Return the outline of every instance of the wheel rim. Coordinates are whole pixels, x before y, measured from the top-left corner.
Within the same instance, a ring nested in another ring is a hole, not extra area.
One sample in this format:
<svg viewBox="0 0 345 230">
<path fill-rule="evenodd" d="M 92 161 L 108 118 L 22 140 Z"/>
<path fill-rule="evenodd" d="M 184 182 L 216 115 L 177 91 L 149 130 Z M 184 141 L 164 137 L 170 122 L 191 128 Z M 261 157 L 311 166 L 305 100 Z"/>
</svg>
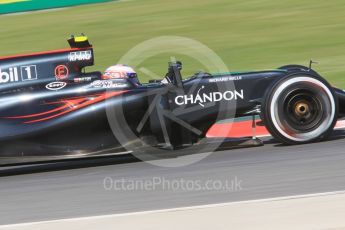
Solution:
<svg viewBox="0 0 345 230">
<path fill-rule="evenodd" d="M 311 91 L 305 90 L 296 90 L 290 93 L 286 98 L 283 104 L 284 112 L 286 115 L 286 121 L 292 128 L 301 132 L 304 132 L 312 130 L 319 125 L 322 121 L 323 115 L 322 111 L 323 105 L 321 100 L 322 100 L 319 96 Z"/>
<path fill-rule="evenodd" d="M 273 125 L 282 136 L 296 142 L 307 142 L 319 137 L 327 130 L 330 128 L 334 120 L 335 114 L 335 103 L 333 95 L 327 86 L 320 81 L 311 77 L 302 76 L 289 79 L 277 88 L 272 98 L 270 106 L 270 115 Z"/>
</svg>

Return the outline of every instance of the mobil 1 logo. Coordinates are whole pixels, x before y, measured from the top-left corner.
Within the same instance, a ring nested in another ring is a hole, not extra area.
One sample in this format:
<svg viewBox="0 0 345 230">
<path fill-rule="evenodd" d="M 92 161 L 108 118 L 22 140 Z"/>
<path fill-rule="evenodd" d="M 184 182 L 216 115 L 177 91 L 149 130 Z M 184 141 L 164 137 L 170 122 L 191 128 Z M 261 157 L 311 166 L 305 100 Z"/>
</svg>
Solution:
<svg viewBox="0 0 345 230">
<path fill-rule="evenodd" d="M 0 84 L 15 82 L 26 81 L 37 80 L 37 66 L 35 65 L 28 65 L 30 66 L 11 67 L 7 69 L 0 68 Z"/>
</svg>

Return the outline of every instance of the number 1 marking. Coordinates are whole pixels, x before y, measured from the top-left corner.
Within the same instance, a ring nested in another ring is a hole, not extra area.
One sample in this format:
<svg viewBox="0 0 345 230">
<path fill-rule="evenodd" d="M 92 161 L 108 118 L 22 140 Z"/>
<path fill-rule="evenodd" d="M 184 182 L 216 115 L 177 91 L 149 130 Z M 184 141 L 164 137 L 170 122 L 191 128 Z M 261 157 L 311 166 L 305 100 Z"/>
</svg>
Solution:
<svg viewBox="0 0 345 230">
<path fill-rule="evenodd" d="M 32 78 L 31 71 L 31 67 L 29 66 L 24 69 L 26 70 L 28 79 L 31 80 Z"/>
</svg>

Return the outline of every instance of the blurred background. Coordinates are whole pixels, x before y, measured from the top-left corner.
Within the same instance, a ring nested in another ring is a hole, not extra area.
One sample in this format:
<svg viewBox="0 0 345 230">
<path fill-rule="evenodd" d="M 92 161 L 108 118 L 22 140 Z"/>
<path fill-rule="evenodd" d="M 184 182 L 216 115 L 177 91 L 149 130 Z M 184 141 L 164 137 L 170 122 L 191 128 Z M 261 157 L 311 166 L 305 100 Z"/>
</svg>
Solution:
<svg viewBox="0 0 345 230">
<path fill-rule="evenodd" d="M 320 63 L 313 67 L 334 85 L 345 88 L 345 2 L 341 0 L 288 0 L 284 1 L 264 0 L 172 0 L 132 0 L 128 1 L 112 1 L 103 3 L 50 10 L 0 15 L 0 55 L 6 55 L 54 49 L 67 47 L 66 39 L 69 35 L 83 33 L 87 34 L 95 49 L 96 65 L 90 69 L 103 71 L 107 67 L 114 64 L 129 50 L 143 41 L 159 36 L 181 36 L 194 39 L 206 45 L 217 53 L 223 60 L 231 71 L 238 71 L 272 69 L 288 64 L 297 64 L 308 65 L 311 58 Z M 156 56 L 145 61 L 145 66 L 157 74 L 164 75 L 171 55 L 184 62 L 184 76 L 190 75 L 203 68 L 200 63 L 190 58 L 176 55 L 171 53 Z M 9 0 L 0 0 L 0 10 L 5 7 Z M 141 81 L 147 81 L 149 76 L 139 72 Z"/>
</svg>

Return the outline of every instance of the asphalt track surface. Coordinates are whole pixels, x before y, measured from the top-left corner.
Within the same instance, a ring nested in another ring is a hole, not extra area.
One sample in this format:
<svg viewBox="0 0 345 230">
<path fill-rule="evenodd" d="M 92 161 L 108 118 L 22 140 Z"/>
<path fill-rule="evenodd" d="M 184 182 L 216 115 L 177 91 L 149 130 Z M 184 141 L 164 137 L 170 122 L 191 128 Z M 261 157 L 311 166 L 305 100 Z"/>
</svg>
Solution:
<svg viewBox="0 0 345 230">
<path fill-rule="evenodd" d="M 61 163 L 48 166 L 31 166 L 20 169 L 1 171 L 7 175 L 0 178 L 0 225 L 48 220 L 132 212 L 228 202 L 298 195 L 345 190 L 345 131 L 338 130 L 332 140 L 320 143 L 296 146 L 282 146 L 268 140 L 263 147 L 241 149 L 216 152 L 199 162 L 185 167 L 175 168 L 160 167 L 144 162 L 139 162 L 128 156 L 116 157 L 111 159 L 85 162 Z M 107 176 L 115 180 L 142 181 L 151 181 L 157 177 L 171 182 L 175 180 L 196 181 L 206 182 L 207 180 L 228 181 L 233 181 L 237 180 L 238 184 L 231 190 L 206 190 L 182 188 L 169 189 L 158 186 L 154 189 L 132 189 L 108 190 L 104 188 L 104 180 Z"/>
</svg>

